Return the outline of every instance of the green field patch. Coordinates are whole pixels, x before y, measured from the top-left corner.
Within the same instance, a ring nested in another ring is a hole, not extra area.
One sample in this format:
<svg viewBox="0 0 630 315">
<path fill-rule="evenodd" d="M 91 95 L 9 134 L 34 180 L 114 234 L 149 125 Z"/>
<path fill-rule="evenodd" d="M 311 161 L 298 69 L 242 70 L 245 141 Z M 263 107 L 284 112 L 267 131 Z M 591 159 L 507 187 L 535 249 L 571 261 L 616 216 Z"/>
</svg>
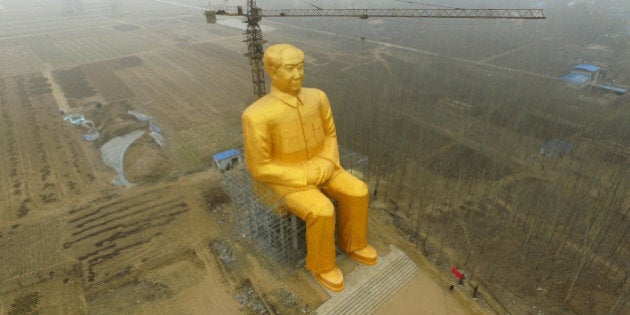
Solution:
<svg viewBox="0 0 630 315">
<path fill-rule="evenodd" d="M 176 155 L 181 164 L 185 165 L 185 169 L 202 167 L 204 166 L 203 162 L 195 152 L 191 149 L 187 147 L 181 147 L 176 150 Z"/>
</svg>

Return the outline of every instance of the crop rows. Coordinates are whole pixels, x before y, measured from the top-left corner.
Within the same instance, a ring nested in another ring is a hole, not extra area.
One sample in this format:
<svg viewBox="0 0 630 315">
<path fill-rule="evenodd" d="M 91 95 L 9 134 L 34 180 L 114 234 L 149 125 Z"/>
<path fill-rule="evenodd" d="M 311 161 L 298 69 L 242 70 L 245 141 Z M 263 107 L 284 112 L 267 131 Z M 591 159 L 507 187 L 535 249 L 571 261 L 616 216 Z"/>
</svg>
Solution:
<svg viewBox="0 0 630 315">
<path fill-rule="evenodd" d="M 0 261 L 5 262 L 0 270 L 0 293 L 16 289 L 49 279 L 55 273 L 71 268 L 72 263 L 62 257 L 59 250 L 59 231 L 64 227 L 64 221 L 48 217 L 46 221 L 31 225 L 14 224 L 0 229 L 0 242 L 2 250 L 0 252 Z"/>
<path fill-rule="evenodd" d="M 4 218 L 15 215 L 19 218 L 27 214 L 30 209 L 29 205 L 32 201 L 25 190 L 29 189 L 24 182 L 24 176 L 28 168 L 24 165 L 29 162 L 28 157 L 25 158 L 23 150 L 24 144 L 22 141 L 24 133 L 18 131 L 17 126 L 21 126 L 21 119 L 16 119 L 15 115 L 12 111 L 15 107 L 11 105 L 18 105 L 18 108 L 27 109 L 21 103 L 22 96 L 15 93 L 15 89 L 11 89 L 15 82 L 7 82 L 7 80 L 2 80 L 1 90 L 0 94 L 2 95 L 1 104 L 1 109 L 2 125 L 4 137 L 6 141 L 5 151 L 3 157 L 8 176 L 2 176 L 3 182 L 2 189 L 8 210 L 14 213 L 1 213 Z"/>
<path fill-rule="evenodd" d="M 45 79 L 38 74 L 29 77 L 21 76 L 2 80 L 0 86 L 0 114 L 2 135 L 5 140 L 4 152 L 0 159 L 6 167 L 1 180 L 3 199 L 7 201 L 1 215 L 2 219 L 20 218 L 28 215 L 30 211 L 40 208 L 45 205 L 56 203 L 68 196 L 78 196 L 83 192 L 82 187 L 89 187 L 95 179 L 93 172 L 86 169 L 88 158 L 95 159 L 86 155 L 77 143 L 80 136 L 71 130 L 67 131 L 56 106 Z"/>
<path fill-rule="evenodd" d="M 178 228 L 171 226 L 181 221 L 180 217 L 190 211 L 189 205 L 180 195 L 167 193 L 168 188 L 152 188 L 129 193 L 123 196 L 112 196 L 80 205 L 70 210 L 68 223 L 70 233 L 63 244 L 64 249 L 73 253 L 79 260 L 85 288 L 97 289 L 112 281 L 118 281 L 134 271 L 140 265 L 153 263 L 162 256 L 166 245 L 175 241 L 172 231 Z"/>
<path fill-rule="evenodd" d="M 29 48 L 24 46 L 18 46 L 10 47 L 6 47 L 0 48 L 0 69 L 2 69 L 0 76 L 12 76 L 19 75 L 36 71 L 42 68 L 43 64 L 42 60 Z"/>
<path fill-rule="evenodd" d="M 81 66 L 81 70 L 106 102 L 118 101 L 132 98 L 134 94 L 127 86 L 124 82 L 117 77 L 116 74 L 109 70 L 106 63 L 96 63 L 92 64 Z"/>
</svg>

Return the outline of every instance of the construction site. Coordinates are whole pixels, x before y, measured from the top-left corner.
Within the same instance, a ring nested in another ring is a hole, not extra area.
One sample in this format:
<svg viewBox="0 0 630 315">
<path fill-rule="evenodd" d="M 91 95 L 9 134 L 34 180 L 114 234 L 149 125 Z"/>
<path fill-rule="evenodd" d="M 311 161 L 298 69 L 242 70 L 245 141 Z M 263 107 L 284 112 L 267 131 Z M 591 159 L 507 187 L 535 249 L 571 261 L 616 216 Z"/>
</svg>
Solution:
<svg viewBox="0 0 630 315">
<path fill-rule="evenodd" d="M 630 111 L 630 6 L 624 1 L 442 1 L 438 4 L 415 1 L 290 1 L 94 0 L 20 1 L 0 0 L 0 191 L 0 314 L 630 314 Z M 343 167 L 369 185 L 369 240 L 379 253 L 379 265 L 365 268 L 338 251 L 337 264 L 346 277 L 346 290 L 338 294 L 324 289 L 305 268 L 304 222 L 292 215 L 281 216 L 251 190 L 251 178 L 243 162 L 241 112 L 269 90 L 270 82 L 262 71 L 261 54 L 269 44 L 290 43 L 305 51 L 305 86 L 323 89 L 331 100 Z"/>
</svg>

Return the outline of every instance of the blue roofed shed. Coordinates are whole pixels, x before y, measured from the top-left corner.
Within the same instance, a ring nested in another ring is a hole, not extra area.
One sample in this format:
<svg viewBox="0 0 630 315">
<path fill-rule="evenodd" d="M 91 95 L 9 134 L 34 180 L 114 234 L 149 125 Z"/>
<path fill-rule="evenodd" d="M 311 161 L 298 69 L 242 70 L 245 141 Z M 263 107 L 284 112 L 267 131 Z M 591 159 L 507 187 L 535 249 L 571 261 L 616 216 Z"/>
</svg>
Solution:
<svg viewBox="0 0 630 315">
<path fill-rule="evenodd" d="M 572 150 L 573 144 L 566 141 L 557 139 L 553 139 L 544 144 L 540 148 L 540 154 L 549 157 L 557 158 L 561 158 Z"/>
<path fill-rule="evenodd" d="M 596 84 L 595 87 L 602 89 L 606 91 L 609 91 L 619 95 L 624 94 L 628 92 L 628 88 L 621 87 L 608 84 Z"/>
<path fill-rule="evenodd" d="M 572 72 L 560 78 L 560 80 L 565 81 L 577 87 L 580 87 L 588 83 L 591 79 L 589 75 L 581 73 L 578 73 Z"/>
<path fill-rule="evenodd" d="M 601 68 L 597 66 L 590 64 L 580 64 L 574 67 L 575 70 L 580 70 L 590 72 L 596 72 L 601 70 Z"/>
<path fill-rule="evenodd" d="M 238 150 L 233 148 L 225 151 L 220 152 L 214 155 L 213 154 L 213 158 L 217 167 L 222 171 L 229 170 L 234 167 L 239 163 L 243 163 L 243 154 Z"/>
<path fill-rule="evenodd" d="M 560 80 L 565 81 L 576 87 L 582 87 L 586 85 L 590 82 L 594 82 L 598 79 L 601 68 L 597 66 L 590 64 L 578 64 L 573 68 L 571 72 L 567 74 L 560 78 Z"/>
</svg>

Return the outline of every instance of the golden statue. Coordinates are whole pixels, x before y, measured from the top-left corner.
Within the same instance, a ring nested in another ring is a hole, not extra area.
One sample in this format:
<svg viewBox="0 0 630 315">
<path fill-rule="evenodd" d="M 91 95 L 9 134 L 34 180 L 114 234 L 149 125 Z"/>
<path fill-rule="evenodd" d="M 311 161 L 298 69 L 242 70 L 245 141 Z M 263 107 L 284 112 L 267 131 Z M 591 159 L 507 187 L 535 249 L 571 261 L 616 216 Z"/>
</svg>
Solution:
<svg viewBox="0 0 630 315">
<path fill-rule="evenodd" d="M 336 131 L 329 102 L 325 93 L 317 88 L 302 88 L 304 73 L 304 52 L 288 43 L 270 46 L 265 52 L 263 59 L 266 71 L 272 80 L 271 92 L 250 105 L 242 114 L 246 164 L 254 179 L 257 192 L 263 187 L 275 193 L 280 199 L 286 209 L 306 222 L 306 238 L 307 248 L 306 267 L 323 286 L 333 291 L 342 291 L 344 287 L 343 275 L 335 262 L 335 221 L 337 225 L 337 246 L 352 259 L 363 264 L 372 265 L 377 264 L 377 251 L 367 243 L 368 211 L 369 197 L 367 185 L 343 169 L 340 164 Z M 338 203 L 336 218 L 334 206 L 329 197 Z"/>
</svg>

